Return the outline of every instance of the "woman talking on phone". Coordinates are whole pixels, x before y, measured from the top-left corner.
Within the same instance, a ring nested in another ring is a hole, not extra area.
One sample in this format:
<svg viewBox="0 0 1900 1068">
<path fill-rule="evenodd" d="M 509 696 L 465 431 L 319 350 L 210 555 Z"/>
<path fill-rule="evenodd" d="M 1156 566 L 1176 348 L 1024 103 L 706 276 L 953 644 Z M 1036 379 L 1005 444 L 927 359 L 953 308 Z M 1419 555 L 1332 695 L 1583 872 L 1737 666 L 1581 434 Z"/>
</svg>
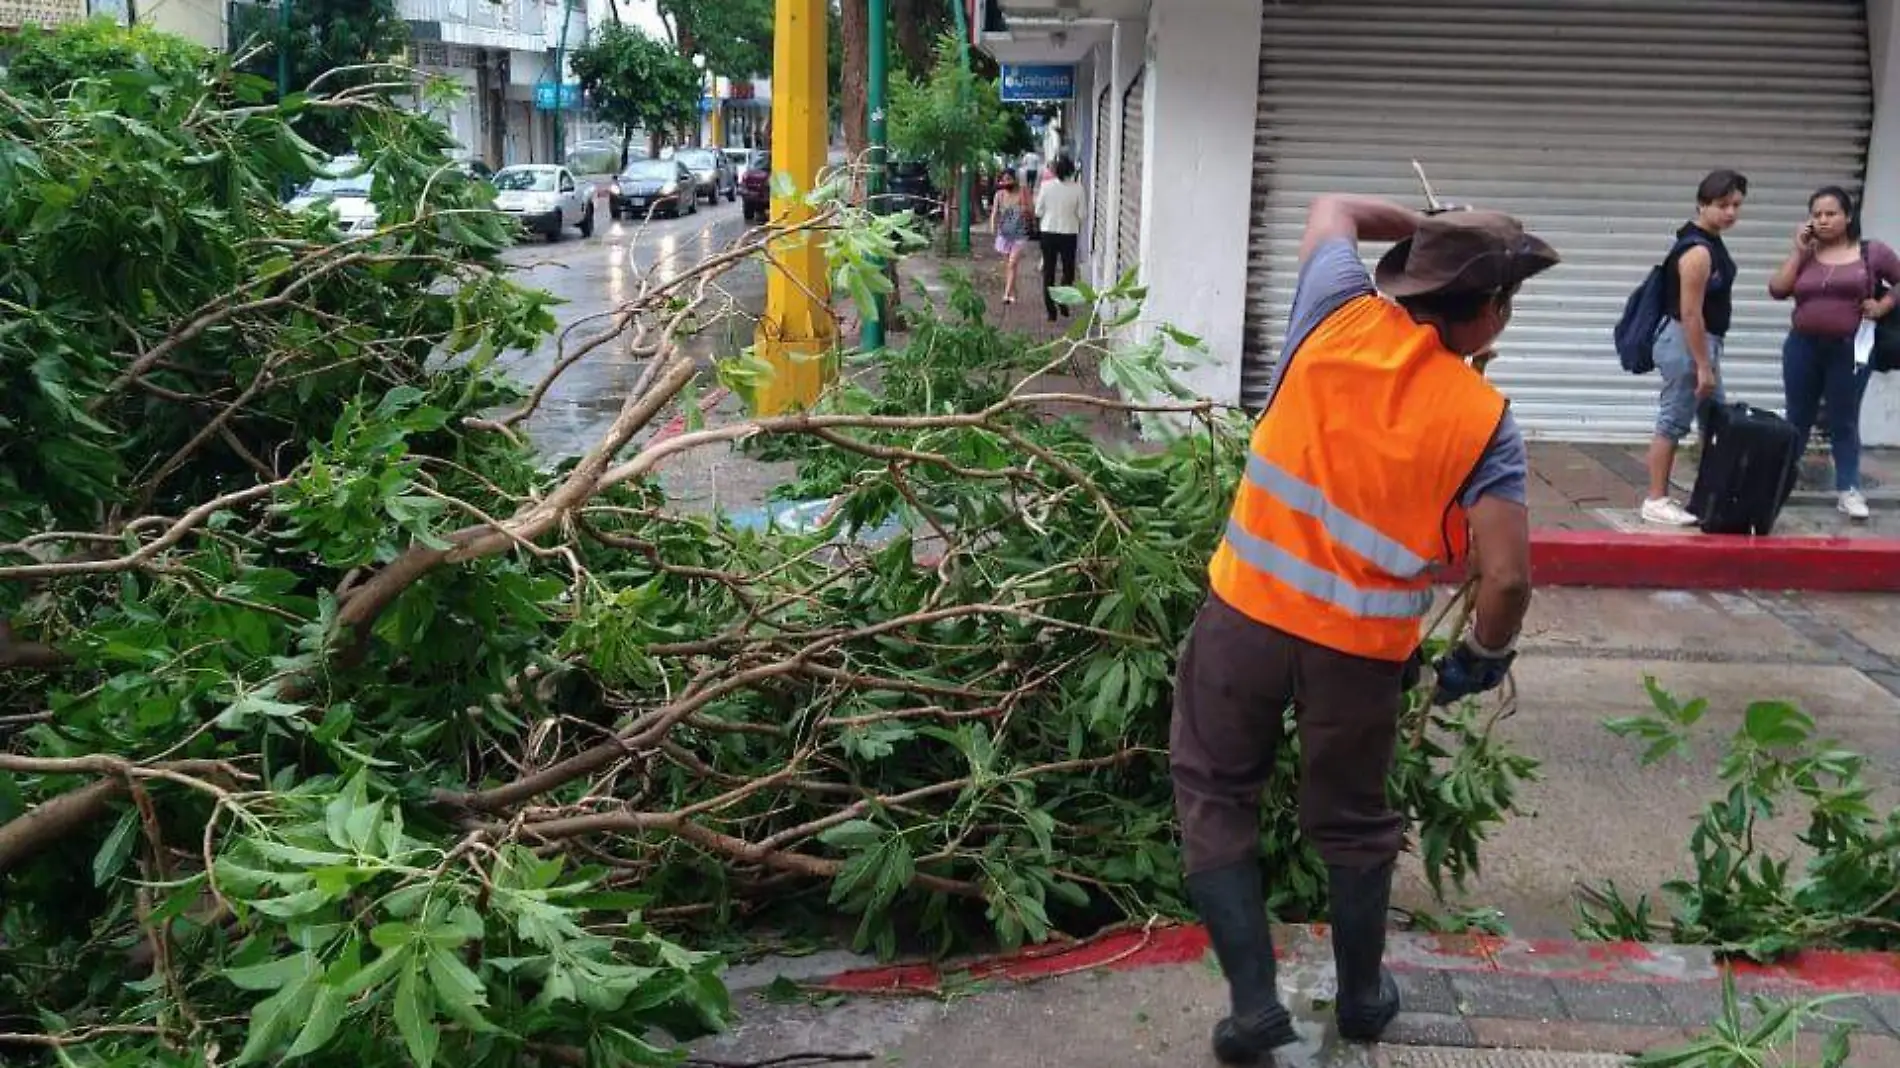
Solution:
<svg viewBox="0 0 1900 1068">
<path fill-rule="evenodd" d="M 1854 339 L 1862 321 L 1881 318 L 1894 308 L 1896 292 L 1875 299 L 1875 279 L 1892 286 L 1900 283 L 1900 256 L 1878 240 L 1862 243 L 1851 195 L 1837 186 L 1819 188 L 1809 199 L 1809 218 L 1796 232 L 1793 250 L 1769 281 L 1769 293 L 1777 300 L 1793 299 L 1792 327 L 1782 349 L 1787 420 L 1794 425 L 1804 449 L 1823 398 L 1826 404 L 1839 510 L 1854 520 L 1867 520 L 1870 511 L 1859 486 L 1859 422 L 1861 402 L 1872 368 L 1856 363 Z"/>
</svg>

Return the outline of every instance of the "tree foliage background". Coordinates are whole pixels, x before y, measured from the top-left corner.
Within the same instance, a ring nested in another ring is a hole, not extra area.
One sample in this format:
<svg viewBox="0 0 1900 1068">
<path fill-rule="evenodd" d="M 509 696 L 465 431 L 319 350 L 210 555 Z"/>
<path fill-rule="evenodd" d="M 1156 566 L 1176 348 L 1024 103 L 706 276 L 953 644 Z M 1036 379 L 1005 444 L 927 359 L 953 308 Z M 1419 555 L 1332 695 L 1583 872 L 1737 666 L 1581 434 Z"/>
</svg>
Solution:
<svg viewBox="0 0 1900 1068">
<path fill-rule="evenodd" d="M 102 16 L 50 31 L 33 24 L 0 36 L 0 49 L 7 51 L 7 82 L 23 92 L 50 97 L 67 89 L 76 81 L 111 71 L 151 72 L 167 82 L 191 77 L 210 64 L 210 53 L 193 42 L 140 25 L 127 29 Z"/>
<path fill-rule="evenodd" d="M 701 93 L 699 76 L 688 60 L 666 44 L 633 27 L 612 23 L 597 28 L 592 42 L 572 53 L 571 66 L 598 117 L 622 129 L 622 166 L 635 129 L 655 133 L 696 122 Z"/>
<path fill-rule="evenodd" d="M 288 86 L 292 93 L 306 91 L 322 75 L 331 91 L 366 85 L 388 77 L 387 72 L 359 68 L 399 56 L 409 39 L 408 26 L 396 10 L 395 0 L 290 0 L 289 26 L 283 26 L 278 7 L 252 3 L 233 4 L 229 28 L 234 49 L 256 51 L 244 69 L 276 85 L 278 55 L 289 56 Z M 347 120 L 333 111 L 316 111 L 303 116 L 299 133 L 332 154 L 349 150 Z"/>
</svg>

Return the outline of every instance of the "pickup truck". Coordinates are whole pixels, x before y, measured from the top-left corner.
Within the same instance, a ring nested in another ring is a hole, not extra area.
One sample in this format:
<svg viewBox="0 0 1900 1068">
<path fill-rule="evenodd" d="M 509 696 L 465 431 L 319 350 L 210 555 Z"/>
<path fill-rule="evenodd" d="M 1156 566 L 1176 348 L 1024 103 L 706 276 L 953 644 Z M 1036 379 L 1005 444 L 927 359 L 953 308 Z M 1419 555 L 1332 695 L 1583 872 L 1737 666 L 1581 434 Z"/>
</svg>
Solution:
<svg viewBox="0 0 1900 1068">
<path fill-rule="evenodd" d="M 523 164 L 503 168 L 494 175 L 492 183 L 496 191 L 495 206 L 497 210 L 516 217 L 525 231 L 545 235 L 550 242 L 559 240 L 567 226 L 575 226 L 583 238 L 591 237 L 594 229 L 595 183 L 580 181 L 567 167 L 555 164 Z"/>
</svg>

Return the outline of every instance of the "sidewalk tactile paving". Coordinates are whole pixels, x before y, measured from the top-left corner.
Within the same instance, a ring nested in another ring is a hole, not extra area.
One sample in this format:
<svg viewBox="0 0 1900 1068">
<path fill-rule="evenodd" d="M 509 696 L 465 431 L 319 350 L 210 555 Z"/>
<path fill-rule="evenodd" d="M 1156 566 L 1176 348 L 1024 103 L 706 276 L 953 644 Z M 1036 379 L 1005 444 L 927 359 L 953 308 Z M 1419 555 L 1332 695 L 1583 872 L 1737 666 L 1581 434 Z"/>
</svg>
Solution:
<svg viewBox="0 0 1900 1068">
<path fill-rule="evenodd" d="M 1469 1049 L 1442 1047 L 1381 1047 L 1377 1062 L 1383 1068 L 1624 1068 L 1629 1060 L 1625 1057 L 1614 1054 L 1555 1052 L 1523 1050 Z"/>
</svg>

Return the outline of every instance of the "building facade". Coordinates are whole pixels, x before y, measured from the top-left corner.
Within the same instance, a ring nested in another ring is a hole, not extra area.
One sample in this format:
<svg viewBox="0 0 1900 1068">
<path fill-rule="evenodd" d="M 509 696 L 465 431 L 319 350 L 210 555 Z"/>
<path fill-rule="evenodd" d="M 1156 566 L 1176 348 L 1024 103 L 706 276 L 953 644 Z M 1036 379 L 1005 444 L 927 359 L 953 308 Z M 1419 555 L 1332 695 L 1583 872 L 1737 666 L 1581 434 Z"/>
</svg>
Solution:
<svg viewBox="0 0 1900 1068">
<path fill-rule="evenodd" d="M 558 111 L 564 125 L 561 139 L 569 148 L 577 141 L 582 114 L 566 53 L 588 41 L 589 19 L 584 0 L 397 0 L 398 11 L 410 26 L 412 63 L 426 72 L 456 82 L 463 90 L 458 101 L 432 107 L 468 156 L 480 158 L 493 167 L 556 161 L 555 118 Z"/>
<path fill-rule="evenodd" d="M 1167 322 L 1206 339 L 1213 357 L 1190 380 L 1214 400 L 1258 407 L 1279 352 L 1307 202 L 1328 190 L 1372 194 L 1424 206 L 1415 159 L 1442 199 L 1511 211 L 1555 244 L 1566 260 L 1523 293 L 1491 369 L 1530 434 L 1557 439 L 1623 441 L 1646 438 L 1654 419 L 1656 379 L 1622 372 L 1610 336 L 1625 299 L 1694 210 L 1693 188 L 1709 169 L 1732 166 L 1750 177 L 1750 197 L 1729 243 L 1743 271 L 1723 371 L 1731 395 L 1774 410 L 1782 406 L 1780 351 L 1791 308 L 1767 298 L 1766 280 L 1787 251 L 1811 190 L 1828 183 L 1866 191 L 1865 234 L 1900 246 L 1900 25 L 1893 0 L 1000 0 L 1002 20 L 987 20 L 979 41 L 1002 62 L 1076 64 L 1073 144 L 1092 198 L 1086 262 L 1098 282 L 1136 268 L 1150 291 L 1145 323 Z M 1900 444 L 1900 385 L 1879 376 L 1869 391 L 1862 427 L 1870 443 Z M 1385 249 L 1366 246 L 1369 264 Z"/>
</svg>

